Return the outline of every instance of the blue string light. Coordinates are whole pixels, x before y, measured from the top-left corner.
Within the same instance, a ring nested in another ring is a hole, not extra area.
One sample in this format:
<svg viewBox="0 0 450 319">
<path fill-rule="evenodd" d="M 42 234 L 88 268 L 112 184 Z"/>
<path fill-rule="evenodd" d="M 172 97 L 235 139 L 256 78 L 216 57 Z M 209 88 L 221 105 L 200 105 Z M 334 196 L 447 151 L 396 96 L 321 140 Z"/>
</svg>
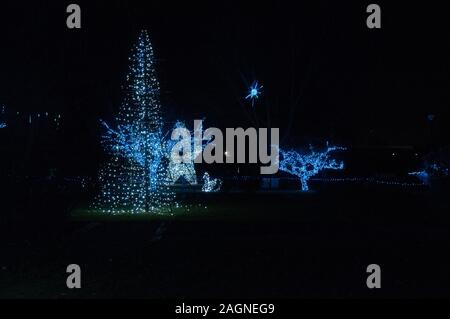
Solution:
<svg viewBox="0 0 450 319">
<path fill-rule="evenodd" d="M 280 157 L 279 164 L 279 169 L 293 175 L 298 177 L 300 179 L 302 191 L 309 191 L 308 181 L 311 177 L 317 175 L 321 170 L 328 169 L 339 170 L 344 168 L 343 162 L 338 162 L 335 160 L 330 158 L 330 153 L 339 150 L 346 150 L 342 147 L 329 147 L 328 145 L 326 150 L 322 152 L 317 152 L 311 149 L 309 154 L 300 154 L 299 152 L 292 150 L 289 151 L 279 150 Z"/>
<path fill-rule="evenodd" d="M 217 192 L 220 190 L 222 183 L 222 182 L 220 179 L 216 178 L 211 178 L 207 172 L 205 172 L 203 176 L 203 182 L 202 191 L 207 193 L 212 192 Z"/>
<path fill-rule="evenodd" d="M 415 187 L 427 186 L 425 185 L 427 184 L 423 183 L 404 182 L 396 181 L 382 180 L 370 177 L 351 177 L 349 178 L 311 178 L 310 180 L 314 181 L 329 182 L 340 182 L 363 183 L 367 183 L 383 185 L 390 186 Z"/>
<path fill-rule="evenodd" d="M 169 160 L 168 172 L 171 179 L 172 184 L 174 184 L 183 177 L 190 185 L 197 185 L 197 178 L 196 171 L 194 165 L 194 161 L 199 152 L 195 152 L 194 138 L 191 138 L 190 149 L 191 147 L 191 155 L 189 159 L 185 161 L 178 163 L 173 160 L 171 156 L 172 150 L 177 141 L 169 139 L 166 142 L 166 156 Z M 186 129 L 186 125 L 181 121 L 179 120 L 174 123 L 173 130 L 178 129 Z M 203 132 L 201 127 L 195 129 Z"/>
<path fill-rule="evenodd" d="M 100 170 L 101 193 L 93 206 L 97 209 L 108 214 L 137 213 L 165 213 L 178 206 L 175 200 L 175 195 L 169 186 L 170 178 L 167 172 L 167 160 L 163 135 L 163 121 L 159 95 L 160 90 L 155 67 L 155 60 L 149 37 L 146 31 L 142 31 L 129 59 L 130 67 L 125 86 L 126 96 L 116 117 L 117 129 L 112 129 L 109 125 L 102 121 L 106 133 L 102 137 L 102 143 L 112 159 Z"/>
<path fill-rule="evenodd" d="M 6 122 L 1 122 L 0 120 L 0 129 L 7 127 L 7 126 Z M 5 113 L 5 106 L 2 106 L 1 109 L 0 114 L 3 116 Z"/>
</svg>

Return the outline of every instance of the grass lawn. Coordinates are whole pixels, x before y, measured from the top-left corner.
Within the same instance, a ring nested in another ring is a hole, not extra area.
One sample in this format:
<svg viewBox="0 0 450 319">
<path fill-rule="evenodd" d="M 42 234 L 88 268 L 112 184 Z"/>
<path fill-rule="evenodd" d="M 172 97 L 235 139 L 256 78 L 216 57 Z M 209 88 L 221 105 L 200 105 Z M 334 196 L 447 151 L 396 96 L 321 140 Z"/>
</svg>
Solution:
<svg viewBox="0 0 450 319">
<path fill-rule="evenodd" d="M 315 193 L 311 192 L 288 192 L 284 193 L 266 194 L 262 193 L 246 194 L 204 194 L 200 197 L 186 201 L 180 204 L 180 207 L 158 213 L 138 214 L 127 213 L 121 214 L 108 214 L 89 207 L 89 203 L 85 202 L 80 203 L 70 214 L 72 221 L 94 221 L 98 222 L 121 221 L 159 221 L 168 220 L 191 221 L 200 220 L 227 221 L 258 220 L 299 219 L 298 202 L 302 201 L 302 206 L 311 204 Z"/>
</svg>

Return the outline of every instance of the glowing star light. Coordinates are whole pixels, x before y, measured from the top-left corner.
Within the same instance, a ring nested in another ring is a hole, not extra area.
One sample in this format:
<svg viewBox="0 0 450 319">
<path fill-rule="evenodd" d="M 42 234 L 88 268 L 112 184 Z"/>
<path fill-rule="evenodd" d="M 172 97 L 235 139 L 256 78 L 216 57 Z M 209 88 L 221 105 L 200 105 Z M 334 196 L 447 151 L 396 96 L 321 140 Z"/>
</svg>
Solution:
<svg viewBox="0 0 450 319">
<path fill-rule="evenodd" d="M 246 96 L 246 99 L 248 99 L 252 101 L 252 106 L 254 106 L 254 103 L 256 99 L 258 99 L 261 93 L 261 88 L 262 90 L 263 86 L 259 86 L 258 82 L 256 80 L 250 87 L 248 92 L 250 93 Z"/>
</svg>

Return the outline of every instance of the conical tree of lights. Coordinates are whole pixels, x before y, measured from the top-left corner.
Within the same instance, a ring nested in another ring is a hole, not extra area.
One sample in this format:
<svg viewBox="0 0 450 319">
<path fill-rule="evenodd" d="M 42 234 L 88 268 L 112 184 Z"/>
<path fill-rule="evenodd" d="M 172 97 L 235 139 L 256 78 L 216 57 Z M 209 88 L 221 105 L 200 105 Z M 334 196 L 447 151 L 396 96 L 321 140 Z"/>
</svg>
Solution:
<svg viewBox="0 0 450 319">
<path fill-rule="evenodd" d="M 174 204 L 174 194 L 169 187 L 170 181 L 167 172 L 167 159 L 164 153 L 163 128 L 163 121 L 159 94 L 160 90 L 155 67 L 155 61 L 153 51 L 147 31 L 142 31 L 129 59 L 130 65 L 125 87 L 125 98 L 115 119 L 117 128 L 113 129 L 103 121 L 106 132 L 102 137 L 102 144 L 107 151 L 110 159 L 100 171 L 101 192 L 96 201 L 94 207 L 103 212 L 113 214 L 134 213 L 148 213 L 169 212 Z"/>
</svg>

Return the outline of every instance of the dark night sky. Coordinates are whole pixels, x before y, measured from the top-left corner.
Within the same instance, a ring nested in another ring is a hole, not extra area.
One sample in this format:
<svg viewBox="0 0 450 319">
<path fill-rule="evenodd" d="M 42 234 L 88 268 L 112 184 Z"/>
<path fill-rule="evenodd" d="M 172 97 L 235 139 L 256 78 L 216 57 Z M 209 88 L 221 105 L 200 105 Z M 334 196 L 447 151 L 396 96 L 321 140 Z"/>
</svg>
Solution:
<svg viewBox="0 0 450 319">
<path fill-rule="evenodd" d="M 442 143 L 447 141 L 444 135 L 449 122 L 449 23 L 444 9 L 437 5 L 417 6 L 407 3 L 395 5 L 378 1 L 382 8 L 382 30 L 368 30 L 365 24 L 367 2 L 356 3 L 304 1 L 281 2 L 223 1 L 198 2 L 166 1 L 75 1 L 82 7 L 82 30 L 68 30 L 65 25 L 65 7 L 73 1 L 35 1 L 28 3 L 15 1 L 1 4 L 0 17 L 0 103 L 15 111 L 56 111 L 64 114 L 64 155 L 76 165 L 88 165 L 92 161 L 85 156 L 100 153 L 98 118 L 112 119 L 121 99 L 121 86 L 127 71 L 127 57 L 140 29 L 148 28 L 158 60 L 163 105 L 168 121 L 178 118 L 188 120 L 206 117 L 206 126 L 268 126 L 279 127 L 284 144 L 294 146 L 327 139 L 349 145 L 422 145 L 427 127 L 426 114 L 436 114 L 435 137 Z M 243 100 L 248 85 L 256 79 L 265 87 L 253 113 L 249 104 Z"/>
</svg>

